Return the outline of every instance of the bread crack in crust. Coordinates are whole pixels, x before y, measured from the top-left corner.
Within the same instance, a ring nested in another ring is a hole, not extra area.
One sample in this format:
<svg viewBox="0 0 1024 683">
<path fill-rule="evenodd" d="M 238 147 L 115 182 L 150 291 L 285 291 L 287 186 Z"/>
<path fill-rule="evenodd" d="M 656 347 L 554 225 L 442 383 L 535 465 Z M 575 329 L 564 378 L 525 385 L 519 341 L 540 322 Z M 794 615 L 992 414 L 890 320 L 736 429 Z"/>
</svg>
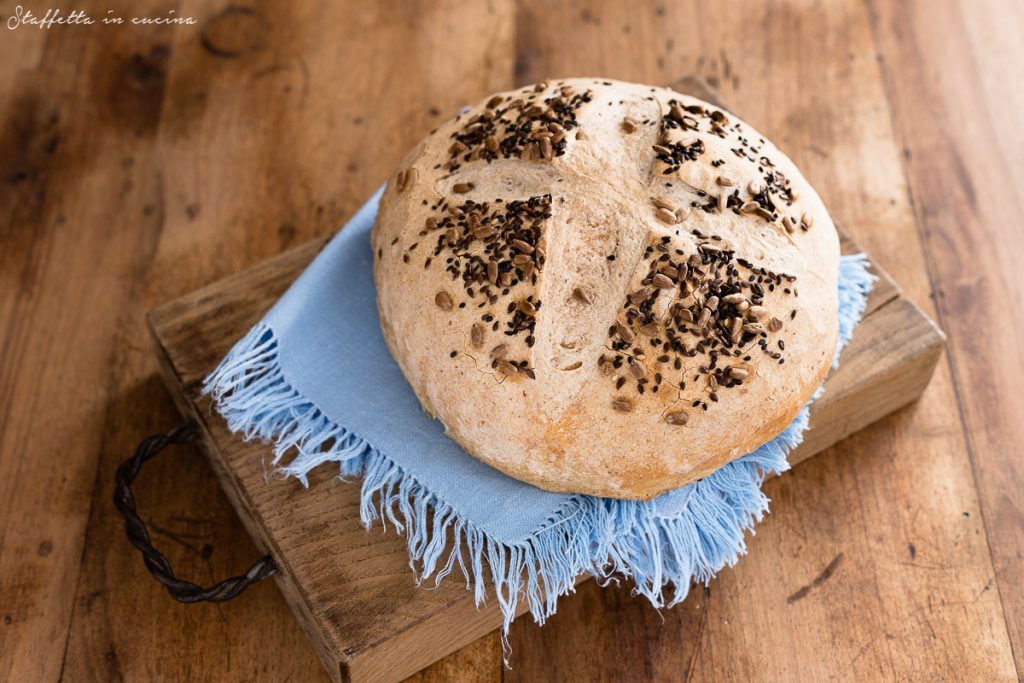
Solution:
<svg viewBox="0 0 1024 683">
<path fill-rule="evenodd" d="M 470 454 L 516 478 L 550 490 L 643 500 L 696 480 L 774 437 L 792 420 L 824 378 L 834 351 L 837 333 L 838 236 L 823 203 L 789 159 L 749 125 L 708 103 L 665 89 L 605 80 L 563 79 L 494 95 L 437 128 L 408 154 L 384 194 L 372 238 L 381 325 L 390 349 L 424 406 Z"/>
</svg>

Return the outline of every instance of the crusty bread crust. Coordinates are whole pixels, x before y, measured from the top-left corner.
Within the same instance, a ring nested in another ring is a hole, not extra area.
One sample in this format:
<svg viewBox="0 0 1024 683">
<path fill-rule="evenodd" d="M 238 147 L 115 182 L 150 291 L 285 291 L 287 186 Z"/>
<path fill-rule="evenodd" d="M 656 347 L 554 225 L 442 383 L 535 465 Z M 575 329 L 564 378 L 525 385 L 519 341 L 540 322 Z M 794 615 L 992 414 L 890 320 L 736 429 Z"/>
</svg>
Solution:
<svg viewBox="0 0 1024 683">
<path fill-rule="evenodd" d="M 839 241 L 827 209 L 793 163 L 747 124 L 705 102 L 666 89 L 604 80 L 566 79 L 499 94 L 439 127 L 412 150 L 384 194 L 372 237 L 380 319 L 386 343 L 423 405 L 469 453 L 511 476 L 548 490 L 644 500 L 701 478 L 781 433 L 824 380 L 836 345 Z"/>
</svg>

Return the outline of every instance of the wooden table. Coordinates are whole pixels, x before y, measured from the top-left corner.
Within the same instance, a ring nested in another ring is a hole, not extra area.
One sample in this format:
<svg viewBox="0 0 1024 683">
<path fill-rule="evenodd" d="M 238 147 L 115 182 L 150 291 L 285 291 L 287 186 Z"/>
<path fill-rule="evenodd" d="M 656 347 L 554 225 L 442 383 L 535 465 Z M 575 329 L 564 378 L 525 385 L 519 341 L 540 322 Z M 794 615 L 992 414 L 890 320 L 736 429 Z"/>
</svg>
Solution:
<svg viewBox="0 0 1024 683">
<path fill-rule="evenodd" d="M 133 16 L 192 16 L 196 25 L 5 27 L 16 2 L 0 1 L 0 530 L 0 680 L 326 680 L 316 656 L 276 589 L 268 583 L 225 605 L 177 605 L 149 578 L 110 505 L 113 470 L 143 434 L 165 430 L 179 418 L 159 379 L 143 316 L 152 307 L 337 227 L 388 174 L 411 144 L 461 104 L 497 90 L 551 76 L 596 74 L 657 84 L 694 71 L 708 79 L 737 110 L 789 152 L 823 193 L 836 218 L 949 334 L 949 351 L 922 400 L 767 485 L 774 511 L 749 544 L 750 556 L 683 605 L 660 615 L 625 589 L 585 584 L 542 629 L 523 619 L 513 626 L 514 668 L 503 671 L 497 636 L 485 637 L 417 676 L 422 680 L 738 680 L 909 679 L 1014 680 L 1024 671 L 1024 457 L 1023 279 L 1017 262 L 1024 253 L 1024 131 L 1024 6 L 1017 2 L 834 0 L 827 2 L 550 2 L 542 1 L 338 3 L 106 2 L 48 6 Z M 185 447 L 153 461 L 136 486 L 143 512 L 179 573 L 205 583 L 238 571 L 257 555 L 201 455 Z"/>
</svg>

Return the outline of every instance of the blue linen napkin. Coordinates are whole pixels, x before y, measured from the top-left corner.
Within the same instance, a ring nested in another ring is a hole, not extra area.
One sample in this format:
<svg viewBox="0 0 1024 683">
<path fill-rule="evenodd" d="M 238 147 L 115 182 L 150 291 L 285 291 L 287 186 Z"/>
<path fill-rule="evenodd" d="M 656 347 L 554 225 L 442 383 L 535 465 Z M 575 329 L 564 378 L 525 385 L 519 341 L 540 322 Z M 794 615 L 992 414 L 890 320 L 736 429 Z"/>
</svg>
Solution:
<svg viewBox="0 0 1024 683">
<path fill-rule="evenodd" d="M 702 480 L 648 501 L 627 501 L 547 492 L 506 476 L 465 453 L 422 408 L 384 343 L 377 314 L 369 236 L 382 190 L 378 191 L 333 239 L 260 322 L 234 346 L 203 386 L 234 433 L 273 442 L 276 465 L 308 486 L 307 474 L 322 463 L 336 463 L 343 478 L 362 476 L 360 513 L 364 525 L 390 520 L 407 539 L 411 567 L 418 582 L 433 575 L 438 582 L 458 567 L 480 604 L 491 587 L 504 615 L 503 639 L 523 597 L 539 624 L 556 611 L 557 597 L 573 591 L 576 577 L 586 571 L 600 578 L 626 577 L 657 607 L 674 605 L 685 598 L 692 580 L 707 582 L 726 564 L 732 566 L 745 551 L 744 534 L 769 508 L 760 486 L 767 474 L 788 470 L 787 453 L 800 443 L 809 418 L 807 406 L 779 436 Z M 839 342 L 834 362 L 862 316 L 873 280 L 863 255 L 842 257 L 839 281 Z"/>
</svg>

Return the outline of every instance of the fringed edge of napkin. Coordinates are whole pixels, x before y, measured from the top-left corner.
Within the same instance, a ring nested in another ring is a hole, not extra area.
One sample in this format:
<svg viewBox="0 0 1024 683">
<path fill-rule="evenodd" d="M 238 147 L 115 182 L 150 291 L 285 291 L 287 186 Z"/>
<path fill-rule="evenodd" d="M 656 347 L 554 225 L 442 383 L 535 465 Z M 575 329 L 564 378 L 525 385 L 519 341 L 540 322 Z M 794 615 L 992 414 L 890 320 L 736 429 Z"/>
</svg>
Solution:
<svg viewBox="0 0 1024 683">
<path fill-rule="evenodd" d="M 407 539 L 410 562 L 417 584 L 432 576 L 436 585 L 458 567 L 478 605 L 485 601 L 489 578 L 504 617 L 502 641 L 508 655 L 507 635 L 522 596 L 538 624 L 555 613 L 558 597 L 573 592 L 578 575 L 589 573 L 606 582 L 624 577 L 634 580 L 634 590 L 659 608 L 675 605 L 686 597 L 692 580 L 707 583 L 724 565 L 732 566 L 746 550 L 745 536 L 768 510 L 768 498 L 759 490 L 766 476 L 788 470 L 787 453 L 801 443 L 808 421 L 809 403 L 779 436 L 690 486 L 683 513 L 671 517 L 659 515 L 651 503 L 575 496 L 525 542 L 511 546 L 494 540 L 362 438 L 334 422 L 288 383 L 277 360 L 277 341 L 271 329 L 260 323 L 236 344 L 203 386 L 232 432 L 274 443 L 274 463 L 284 475 L 296 477 L 308 487 L 307 473 L 323 463 L 339 463 L 341 478 L 362 477 L 360 511 L 362 523 L 368 528 L 376 521 L 392 523 Z M 839 284 L 839 341 L 833 365 L 862 317 L 874 279 L 864 254 L 841 257 Z M 292 448 L 297 454 L 287 465 L 279 464 Z"/>
</svg>

